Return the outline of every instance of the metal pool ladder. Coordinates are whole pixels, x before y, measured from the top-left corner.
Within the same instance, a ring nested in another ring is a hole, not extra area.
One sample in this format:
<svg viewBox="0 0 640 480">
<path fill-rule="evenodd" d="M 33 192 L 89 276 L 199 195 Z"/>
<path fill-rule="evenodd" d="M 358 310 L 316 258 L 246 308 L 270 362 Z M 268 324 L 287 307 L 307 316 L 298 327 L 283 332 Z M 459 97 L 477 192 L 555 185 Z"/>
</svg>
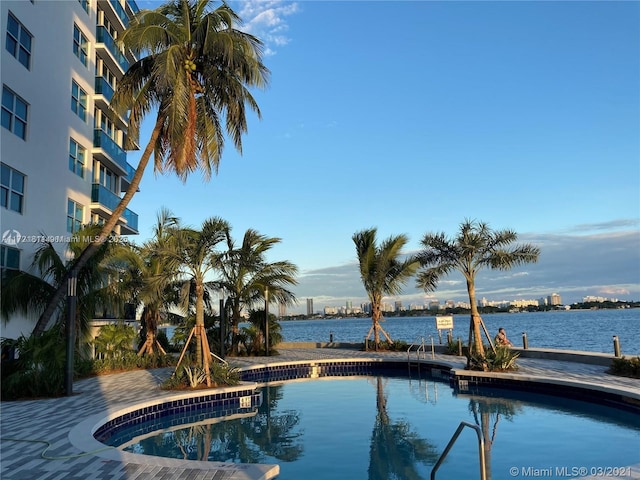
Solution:
<svg viewBox="0 0 640 480">
<path fill-rule="evenodd" d="M 424 358 L 425 350 L 425 346 L 424 337 L 419 337 L 408 347 L 407 352 L 407 360 L 409 364 L 410 362 L 410 353 L 413 347 L 418 346 L 417 350 L 415 350 L 416 354 L 416 360 L 419 361 L 420 359 L 420 354 L 421 350 Z"/>
<path fill-rule="evenodd" d="M 446 447 L 431 471 L 430 480 L 436 480 L 436 473 L 440 466 L 444 461 L 450 450 L 464 428 L 467 427 L 474 429 L 478 437 L 478 441 L 480 476 L 480 480 L 487 480 L 487 476 L 484 447 L 484 440 L 480 426 L 463 421 L 459 425 Z"/>
</svg>

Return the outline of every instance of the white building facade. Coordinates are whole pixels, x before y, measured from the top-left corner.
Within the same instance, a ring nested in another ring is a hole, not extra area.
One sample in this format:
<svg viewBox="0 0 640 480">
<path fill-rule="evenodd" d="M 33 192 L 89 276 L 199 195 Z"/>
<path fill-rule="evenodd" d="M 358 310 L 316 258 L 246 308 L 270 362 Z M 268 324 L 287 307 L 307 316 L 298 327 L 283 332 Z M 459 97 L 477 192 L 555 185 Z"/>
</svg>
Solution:
<svg viewBox="0 0 640 480">
<path fill-rule="evenodd" d="M 68 239 L 84 224 L 104 222 L 115 208 L 136 170 L 128 163 L 123 149 L 127 120 L 109 111 L 109 103 L 118 81 L 135 57 L 118 49 L 114 39 L 125 29 L 129 18 L 137 9 L 135 2 L 126 0 L 71 0 L 63 1 L 25 0 L 3 1 L 0 8 L 3 45 L 1 57 L 2 107 L 1 150 L 1 186 L 0 231 L 2 235 L 1 266 L 5 274 L 9 270 L 29 270 L 41 236 L 47 236 L 63 255 Z M 1 337 L 12 338 L 32 330 L 35 319 L 13 318 L 2 326 Z M 138 234 L 138 217 L 128 208 L 118 222 L 117 235 Z"/>
</svg>

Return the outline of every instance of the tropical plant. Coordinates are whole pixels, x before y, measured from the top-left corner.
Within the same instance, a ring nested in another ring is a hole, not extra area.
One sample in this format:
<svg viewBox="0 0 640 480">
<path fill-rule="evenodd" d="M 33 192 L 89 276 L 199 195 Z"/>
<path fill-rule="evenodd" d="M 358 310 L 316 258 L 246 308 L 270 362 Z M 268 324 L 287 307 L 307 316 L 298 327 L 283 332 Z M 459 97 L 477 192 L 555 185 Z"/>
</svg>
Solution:
<svg viewBox="0 0 640 480">
<path fill-rule="evenodd" d="M 221 362 L 216 362 L 211 365 L 210 377 L 213 383 L 220 386 L 225 385 L 236 385 L 240 382 L 241 376 L 241 371 L 237 368 Z"/>
<path fill-rule="evenodd" d="M 188 383 L 191 388 L 194 388 L 201 384 L 205 382 L 209 374 L 201 368 L 197 366 L 185 366 L 183 371 L 185 375 L 188 380 Z"/>
<path fill-rule="evenodd" d="M 135 329 L 131 326 L 120 322 L 118 323 L 105 325 L 101 327 L 98 335 L 94 341 L 96 349 L 96 353 L 103 357 L 118 358 L 123 356 L 126 352 L 130 352 L 133 347 L 133 343 L 136 336 Z"/>
<path fill-rule="evenodd" d="M 484 268 L 508 270 L 518 265 L 537 262 L 540 252 L 539 248 L 530 244 L 512 245 L 517 239 L 517 233 L 508 229 L 496 231 L 489 228 L 488 224 L 467 219 L 460 226 L 460 230 L 456 237 L 450 239 L 443 233 L 426 233 L 421 242 L 423 249 L 416 255 L 422 267 L 417 276 L 417 286 L 428 292 L 435 290 L 441 278 L 456 270 L 463 274 L 466 282 L 471 310 L 469 340 L 468 366 L 470 367 L 472 355 L 483 359 L 485 355 L 480 329 L 482 328 L 493 351 L 493 343 L 479 314 L 477 305 L 475 281 L 477 273 Z M 488 368 L 483 364 L 483 369 Z"/>
<path fill-rule="evenodd" d="M 369 339 L 373 333 L 375 349 L 379 349 L 381 333 L 389 343 L 393 343 L 391 337 L 386 333 L 379 323 L 383 320 L 382 311 L 382 300 L 384 295 L 395 295 L 400 293 L 403 286 L 410 277 L 414 275 L 419 265 L 412 257 L 403 258 L 402 250 L 408 241 L 407 235 L 390 236 L 378 246 L 376 237 L 377 233 L 377 228 L 370 228 L 355 233 L 352 238 L 355 244 L 359 265 L 361 280 L 371 303 L 372 315 L 372 325 L 366 338 Z"/>
<path fill-rule="evenodd" d="M 248 320 L 249 324 L 247 327 L 243 327 L 242 331 L 244 335 L 244 344 L 249 355 L 258 355 L 265 352 L 265 338 L 266 334 L 265 325 L 265 309 L 261 310 L 254 310 L 250 311 Z M 281 326 L 275 315 L 269 313 L 269 324 L 268 328 L 269 340 L 269 352 L 273 351 L 272 347 L 276 345 L 282 341 Z"/>
<path fill-rule="evenodd" d="M 196 338 L 196 365 L 201 367 L 208 375 L 209 369 L 210 355 L 204 322 L 204 306 L 205 290 L 208 288 L 206 278 L 210 272 L 219 268 L 221 254 L 215 250 L 216 246 L 227 237 L 230 225 L 225 221 L 217 217 L 213 217 L 204 221 L 200 230 L 184 227 L 175 227 L 170 230 L 169 239 L 166 244 L 158 253 L 166 259 L 170 268 L 178 272 L 176 276 L 177 280 L 182 283 L 182 307 L 186 314 L 189 310 L 190 293 L 193 286 L 195 294 L 195 326 L 193 332 Z M 209 377 L 207 381 L 209 386 Z"/>
<path fill-rule="evenodd" d="M 65 296 L 67 278 L 79 271 L 113 232 L 118 221 L 138 188 L 145 169 L 153 152 L 155 172 L 174 171 L 184 182 L 190 173 L 199 169 L 207 180 L 217 170 L 223 149 L 226 131 L 238 151 L 242 152 L 242 135 L 247 131 L 246 108 L 252 109 L 260 118 L 260 110 L 249 89 L 266 87 L 269 72 L 262 61 L 262 44 L 259 39 L 236 28 L 242 20 L 226 3 L 212 9 L 212 0 L 173 0 L 154 10 L 142 10 L 133 17 L 118 41 L 122 48 L 133 53 L 139 60 L 133 63 L 118 83 L 111 105 L 116 113 L 127 116 L 128 124 L 125 149 L 137 148 L 143 119 L 153 110 L 157 113 L 149 141 L 141 156 L 135 173 L 125 194 L 104 225 L 96 240 L 88 245 L 62 280 L 34 328 L 33 333 L 39 336 L 46 329 L 58 305 Z"/>
<path fill-rule="evenodd" d="M 296 276 L 298 271 L 297 266 L 287 261 L 267 262 L 266 255 L 271 248 L 279 243 L 281 239 L 263 235 L 252 229 L 248 229 L 245 233 L 241 245 L 237 247 L 231 236 L 227 236 L 227 249 L 222 258 L 220 265 L 220 280 L 213 283 L 215 287 L 224 291 L 228 298 L 224 307 L 230 311 L 229 319 L 231 334 L 231 353 L 237 356 L 241 337 L 239 325 L 242 319 L 242 311 L 259 305 L 263 306 L 266 294 L 269 303 L 291 305 L 295 303 L 295 295 L 287 288 L 297 284 Z"/>
<path fill-rule="evenodd" d="M 141 246 L 126 243 L 121 246 L 113 257 L 112 262 L 121 271 L 119 287 L 123 294 L 127 296 L 136 307 L 143 306 L 141 317 L 142 328 L 141 333 L 143 343 L 138 351 L 138 355 L 154 355 L 158 352 L 165 354 L 165 348 L 157 341 L 158 329 L 162 311 L 168 310 L 172 303 L 171 290 L 177 272 L 160 252 L 166 245 L 170 229 L 177 226 L 178 220 L 168 209 L 162 208 L 157 215 L 157 219 L 152 238 Z"/>
<path fill-rule="evenodd" d="M 64 344 L 64 335 L 62 325 L 57 325 L 38 337 L 34 335 L 22 335 L 16 339 L 3 339 L 1 343 L 3 351 L 11 349 L 15 350 L 19 356 L 16 360 L 8 361 L 3 360 L 1 389 L 2 395 L 2 400 L 44 396 L 48 397 L 62 395 L 64 391 L 64 367 L 66 362 Z"/>
<path fill-rule="evenodd" d="M 40 315 L 54 295 L 57 288 L 62 285 L 67 290 L 66 274 L 70 271 L 73 259 L 77 258 L 88 244 L 88 239 L 92 238 L 99 230 L 100 226 L 90 225 L 84 227 L 73 236 L 66 249 L 66 253 L 72 260 L 66 260 L 51 242 L 43 242 L 36 249 L 30 270 L 35 273 L 19 272 L 2 281 L 0 311 L 3 319 L 8 322 L 12 315 L 19 313 L 28 317 Z M 97 310 L 104 309 L 112 310 L 120 308 L 122 304 L 112 290 L 109 274 L 114 274 L 105 266 L 105 262 L 113 252 L 114 245 L 111 241 L 101 246 L 97 253 L 77 274 L 76 289 L 77 295 L 75 327 L 77 338 L 82 339 L 81 346 L 90 340 L 90 322 L 94 317 Z M 62 322 L 66 322 L 67 301 L 64 297 L 55 305 Z M 65 349 L 61 343 L 60 348 Z"/>
<path fill-rule="evenodd" d="M 520 357 L 520 353 L 511 349 L 507 346 L 500 346 L 496 345 L 493 349 L 486 351 L 484 356 L 480 356 L 476 354 L 472 354 L 470 358 L 470 365 L 471 369 L 485 369 L 489 371 L 508 371 L 517 370 L 516 360 Z"/>
<path fill-rule="evenodd" d="M 614 375 L 625 376 L 635 378 L 640 378 L 640 356 L 637 356 L 629 358 L 623 356 L 620 358 L 614 358 L 608 372 Z"/>
</svg>

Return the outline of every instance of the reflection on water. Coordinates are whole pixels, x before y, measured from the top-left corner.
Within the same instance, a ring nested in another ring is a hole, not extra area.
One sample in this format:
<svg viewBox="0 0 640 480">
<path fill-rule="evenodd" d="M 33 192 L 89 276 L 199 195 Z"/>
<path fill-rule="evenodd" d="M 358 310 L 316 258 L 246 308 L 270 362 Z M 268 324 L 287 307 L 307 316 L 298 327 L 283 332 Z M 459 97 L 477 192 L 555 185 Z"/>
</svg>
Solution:
<svg viewBox="0 0 640 480">
<path fill-rule="evenodd" d="M 405 479 L 420 478 L 416 466 L 418 462 L 427 465 L 434 465 L 439 455 L 436 445 L 432 444 L 426 439 L 420 437 L 411 424 L 405 421 L 391 419 L 387 410 L 387 396 L 384 390 L 387 381 L 382 377 L 376 377 L 376 416 L 371 437 L 370 458 L 368 472 L 368 480 L 383 480 L 396 478 Z"/>
<path fill-rule="evenodd" d="M 302 479 L 314 473 L 313 478 L 347 478 L 357 480 L 426 479 L 461 420 L 474 423 L 482 430 L 489 478 L 509 478 L 509 466 L 536 466 L 544 457 L 544 466 L 583 465 L 606 462 L 612 465 L 629 465 L 639 462 L 640 418 L 636 415 L 581 402 L 521 392 L 502 391 L 497 389 L 460 393 L 435 378 L 347 377 L 283 383 L 262 388 L 262 403 L 252 412 L 246 412 L 226 421 L 207 420 L 136 440 L 135 444 L 125 447 L 128 451 L 175 458 L 243 463 L 279 463 L 281 473 L 278 480 Z M 462 433 L 438 473 L 443 478 L 476 478 L 478 473 L 478 444 L 476 435 Z"/>
<path fill-rule="evenodd" d="M 213 420 L 200 422 L 171 431 L 166 431 L 156 435 L 134 440 L 138 442 L 124 449 L 136 453 L 191 460 L 197 460 L 242 463 L 269 463 L 265 460 L 269 457 L 286 462 L 296 460 L 303 452 L 301 431 L 298 427 L 299 421 L 299 413 L 293 410 L 279 411 L 277 405 L 283 394 L 283 385 L 265 388 L 262 404 L 251 415 L 236 415 L 233 419 L 225 421 Z M 162 425 L 158 424 L 158 429 L 162 429 Z"/>
</svg>

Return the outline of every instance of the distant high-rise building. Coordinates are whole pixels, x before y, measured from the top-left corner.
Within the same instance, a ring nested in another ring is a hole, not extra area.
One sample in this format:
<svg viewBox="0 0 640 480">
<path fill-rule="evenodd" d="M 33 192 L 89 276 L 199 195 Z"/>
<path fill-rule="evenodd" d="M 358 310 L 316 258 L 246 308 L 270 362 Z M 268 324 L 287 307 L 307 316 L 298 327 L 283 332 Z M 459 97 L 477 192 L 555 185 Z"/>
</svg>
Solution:
<svg viewBox="0 0 640 480">
<path fill-rule="evenodd" d="M 561 305 L 562 305 L 561 295 L 554 293 L 548 297 L 548 304 L 552 306 Z"/>
<path fill-rule="evenodd" d="M 399 312 L 403 310 L 402 301 L 395 301 L 394 307 L 396 312 Z"/>
<path fill-rule="evenodd" d="M 280 318 L 286 316 L 286 305 L 282 303 L 279 303 L 278 306 L 278 315 Z"/>
<path fill-rule="evenodd" d="M 311 316 L 314 312 L 313 305 L 313 300 L 312 298 L 308 298 L 306 301 L 307 305 L 307 315 Z"/>
</svg>

